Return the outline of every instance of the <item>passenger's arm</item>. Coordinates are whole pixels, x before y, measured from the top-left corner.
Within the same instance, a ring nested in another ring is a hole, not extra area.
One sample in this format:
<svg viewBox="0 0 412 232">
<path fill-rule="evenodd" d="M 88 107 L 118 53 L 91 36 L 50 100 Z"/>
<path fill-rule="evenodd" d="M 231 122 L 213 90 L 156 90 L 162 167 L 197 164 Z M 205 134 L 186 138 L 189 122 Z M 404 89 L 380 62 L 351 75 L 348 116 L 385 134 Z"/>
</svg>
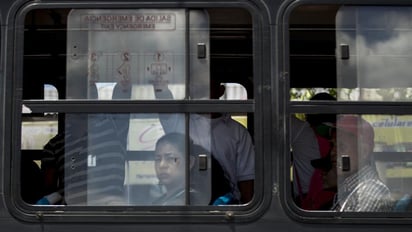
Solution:
<svg viewBox="0 0 412 232">
<path fill-rule="evenodd" d="M 246 203 L 250 201 L 253 197 L 254 191 L 255 164 L 255 157 L 254 146 L 250 135 L 246 128 L 239 124 L 239 140 L 237 146 L 237 169 L 238 187 L 241 194 L 241 200 L 240 198 L 241 203 Z"/>
</svg>

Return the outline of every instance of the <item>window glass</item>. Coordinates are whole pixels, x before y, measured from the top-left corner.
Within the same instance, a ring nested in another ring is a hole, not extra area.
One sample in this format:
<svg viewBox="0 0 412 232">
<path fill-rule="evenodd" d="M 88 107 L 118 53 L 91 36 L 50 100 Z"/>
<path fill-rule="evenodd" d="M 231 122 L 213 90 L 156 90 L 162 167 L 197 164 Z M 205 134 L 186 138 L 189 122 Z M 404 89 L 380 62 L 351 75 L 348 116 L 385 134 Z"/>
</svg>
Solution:
<svg viewBox="0 0 412 232">
<path fill-rule="evenodd" d="M 411 92 L 409 86 L 411 86 L 411 80 L 409 75 L 410 53 L 411 48 L 407 42 L 411 36 L 410 30 L 411 14 L 411 7 L 344 7 L 340 8 L 336 16 L 337 73 L 338 82 L 338 86 L 350 88 L 353 93 L 351 100 L 376 100 L 399 101 L 409 101 Z"/>
<path fill-rule="evenodd" d="M 411 85 L 409 75 L 410 49 L 408 43 L 403 41 L 409 41 L 411 20 L 410 7 L 364 6 L 314 5 L 312 6 L 300 6 L 291 13 L 289 30 L 290 36 L 291 87 L 292 99 L 308 99 L 313 92 L 322 92 L 318 89 L 335 88 L 337 99 L 344 101 L 411 101 Z"/>
<path fill-rule="evenodd" d="M 411 180 L 409 174 L 412 157 L 409 146 L 412 140 L 411 134 L 411 115 L 365 115 L 341 114 L 337 115 L 327 114 L 312 114 L 304 120 L 291 116 L 291 125 L 290 130 L 293 159 L 292 171 L 293 193 L 296 204 L 302 208 L 310 210 L 327 210 L 351 212 L 377 212 L 409 210 L 408 197 L 412 190 L 408 187 Z"/>
<path fill-rule="evenodd" d="M 22 122 L 22 129 L 21 133 L 22 138 L 21 143 L 21 149 L 27 150 L 38 149 L 42 149 L 42 146 L 50 139 L 57 134 L 58 129 L 56 117 L 52 116 L 46 116 L 44 117 L 25 118 L 28 119 Z"/>
<path fill-rule="evenodd" d="M 289 17 L 289 41 L 290 81 L 290 87 L 300 90 L 310 88 L 336 88 L 336 62 L 335 17 L 340 5 L 304 5 L 293 9 Z"/>
<path fill-rule="evenodd" d="M 409 170 L 411 157 L 410 150 L 410 115 L 403 113 L 410 101 L 410 78 L 407 71 L 410 61 L 408 42 L 410 35 L 410 7 L 376 6 L 307 5 L 298 7 L 290 14 L 290 101 L 294 114 L 290 116 L 290 141 L 292 152 L 291 180 L 293 184 L 291 193 L 297 206 L 309 210 L 324 210 L 350 212 L 381 212 L 410 210 L 411 195 Z M 389 115 L 372 104 L 368 105 L 368 101 L 381 102 L 385 101 L 398 102 L 390 110 L 395 114 Z M 298 106 L 300 101 L 307 101 L 317 109 Z M 340 104 L 340 101 L 350 101 L 352 104 Z"/>
<path fill-rule="evenodd" d="M 133 99 L 154 99 L 155 92 L 160 91 L 167 85 L 176 87 L 172 93 L 176 99 L 185 99 L 186 65 L 186 44 L 190 44 L 190 40 L 197 38 L 196 43 L 202 44 L 204 50 L 203 65 L 197 68 L 208 70 L 208 56 L 206 48 L 209 48 L 208 24 L 206 12 L 191 11 L 191 24 L 194 30 L 204 29 L 192 34 L 186 40 L 186 20 L 185 9 L 180 10 L 73 10 L 68 14 L 67 56 L 67 98 L 74 99 L 79 98 L 98 99 L 96 83 L 107 82 L 115 82 L 112 98 Z M 78 89 L 79 85 L 84 86 L 86 89 Z M 205 77 L 209 76 L 206 71 Z M 193 65 L 200 62 L 195 61 Z"/>
<path fill-rule="evenodd" d="M 181 205 L 194 204 L 208 205 L 211 200 L 210 191 L 210 173 L 211 165 L 210 150 L 194 145 L 185 134 L 184 115 L 161 115 L 160 119 L 172 117 L 181 128 L 170 128 L 170 132 L 165 135 L 163 129 L 154 127 L 155 133 L 150 132 L 151 128 L 141 128 L 130 133 L 128 124 L 132 121 L 128 114 L 59 114 L 59 124 L 64 126 L 58 134 L 42 145 L 43 149 L 38 151 L 41 156 L 41 164 L 39 169 L 44 173 L 44 177 L 38 176 L 36 190 L 32 194 L 40 192 L 50 199 L 38 199 L 34 202 L 26 198 L 29 204 L 47 204 L 43 201 L 48 200 L 49 204 L 66 205 Z M 135 150 L 127 149 L 131 141 L 126 139 L 135 132 L 141 132 L 136 137 L 142 141 L 132 141 L 136 144 Z M 141 118 L 146 118 L 146 123 L 141 123 L 142 126 L 148 125 L 152 127 L 150 115 L 141 115 Z M 190 174 L 190 185 L 186 185 L 186 168 Z M 24 169 L 23 176 L 27 175 L 34 174 L 32 169 Z M 29 159 L 22 159 L 22 165 L 33 162 Z M 186 186 L 190 192 L 189 196 L 185 194 Z M 205 122 L 204 126 L 210 125 Z"/>
<path fill-rule="evenodd" d="M 206 101 L 200 106 L 201 112 L 181 101 L 175 101 L 180 106 L 165 112 L 160 104 L 167 100 L 221 100 L 222 104 L 235 100 L 242 101 L 249 105 L 248 99 L 253 98 L 253 85 L 251 81 L 253 62 L 251 17 L 246 10 L 229 8 L 221 9 L 202 9 L 51 9 L 30 11 L 25 19 L 23 77 L 23 104 L 21 130 L 21 194 L 25 202 L 35 205 L 99 206 L 236 205 L 249 202 L 253 197 L 255 170 L 252 128 L 253 111 L 244 112 L 228 108 L 228 112 L 214 112 L 214 104 Z M 25 151 L 28 135 L 26 121 L 40 121 L 39 115 L 48 123 L 32 130 L 36 133 L 49 129 L 47 125 L 53 123 L 53 131 L 30 150 Z M 130 108 L 124 113 L 120 113 L 113 108 L 119 102 Z M 76 108 L 76 104 L 87 107 L 85 112 Z M 37 167 L 24 168 L 34 160 Z M 47 74 L 40 76 L 40 70 L 48 70 Z M 144 113 L 138 113 L 133 109 L 143 109 Z M 53 46 L 44 42 L 53 39 Z M 239 15 L 236 20 L 228 15 Z"/>
<path fill-rule="evenodd" d="M 241 185 L 237 186 L 238 178 L 249 180 L 254 177 L 254 150 L 251 138 L 244 126 L 230 118 L 230 114 L 193 114 L 185 116 L 185 114 L 60 114 L 57 123 L 62 127 L 57 134 L 44 143 L 36 152 L 39 159 L 38 165 L 29 169 L 22 166 L 23 175 L 22 194 L 28 196 L 24 198 L 28 203 L 40 205 L 46 204 L 59 205 L 211 205 L 220 197 L 225 196 L 235 204 L 240 198 Z M 237 149 L 243 157 L 237 158 L 241 165 L 238 173 L 232 171 L 235 157 L 222 157 L 221 152 L 236 155 L 231 149 Z M 33 159 L 23 154 L 22 165 L 32 165 Z M 233 130 L 242 132 L 228 136 L 230 131 L 226 130 L 227 125 Z M 37 178 L 35 182 L 26 182 L 29 175 L 33 178 Z M 35 176 L 34 169 L 44 174 Z M 212 151 L 219 155 L 212 156 Z M 40 129 L 48 129 L 45 125 Z M 240 146 L 236 141 L 243 142 Z M 185 134 L 188 127 L 189 134 Z M 38 186 L 31 186 L 36 182 Z M 29 192 L 26 188 L 33 188 Z M 230 202 L 218 203 L 225 204 Z"/>
<path fill-rule="evenodd" d="M 33 90 L 43 88 L 44 83 L 28 76 L 37 74 L 50 84 L 54 85 L 59 90 L 59 99 L 99 99 L 104 100 L 115 99 L 150 100 L 171 96 L 175 99 L 210 99 L 209 86 L 209 78 L 218 79 L 222 83 L 238 83 L 246 88 L 248 98 L 254 98 L 251 81 L 253 67 L 251 17 L 246 10 L 231 8 L 225 9 L 211 8 L 206 10 L 162 9 L 104 10 L 59 9 L 35 10 L 30 11 L 25 18 L 24 61 L 23 99 L 43 99 L 43 95 Z M 228 84 L 227 90 L 232 89 L 233 84 Z M 168 91 L 162 95 L 162 90 L 167 87 Z M 191 12 L 185 17 L 185 11 Z M 243 99 L 246 93 L 241 93 Z M 230 97 L 225 100 L 235 99 Z"/>
<path fill-rule="evenodd" d="M 379 153 L 375 150 L 379 149 L 375 144 L 393 143 L 395 144 L 402 143 L 402 140 L 410 140 L 410 138 L 400 135 L 394 140 L 390 141 L 387 136 L 391 134 L 398 134 L 403 130 L 410 130 L 410 126 L 386 127 L 388 126 L 378 127 L 377 123 L 384 118 L 389 120 L 393 120 L 399 116 L 392 115 L 339 115 L 336 124 L 336 151 L 338 186 L 338 192 L 335 204 L 333 209 L 339 211 L 374 212 L 386 212 L 396 210 L 396 203 L 404 196 L 410 193 L 410 189 L 406 188 L 397 181 L 408 181 L 409 177 L 403 174 L 399 175 L 397 180 L 388 176 L 388 172 L 392 171 L 397 168 L 406 165 L 409 161 L 400 159 L 399 156 L 407 157 L 411 154 L 401 154 L 397 156 L 388 157 L 391 153 Z M 379 161 L 379 155 L 388 158 Z"/>
<path fill-rule="evenodd" d="M 29 116 L 31 112 L 30 108 L 29 108 L 23 104 L 22 109 L 23 116 L 22 120 L 21 133 L 21 149 L 26 150 L 36 150 L 42 149 L 44 144 L 58 133 L 57 114 L 49 112 L 41 115 Z M 58 100 L 58 94 L 57 90 L 54 86 L 49 84 L 45 84 L 43 92 L 44 100 Z"/>
</svg>

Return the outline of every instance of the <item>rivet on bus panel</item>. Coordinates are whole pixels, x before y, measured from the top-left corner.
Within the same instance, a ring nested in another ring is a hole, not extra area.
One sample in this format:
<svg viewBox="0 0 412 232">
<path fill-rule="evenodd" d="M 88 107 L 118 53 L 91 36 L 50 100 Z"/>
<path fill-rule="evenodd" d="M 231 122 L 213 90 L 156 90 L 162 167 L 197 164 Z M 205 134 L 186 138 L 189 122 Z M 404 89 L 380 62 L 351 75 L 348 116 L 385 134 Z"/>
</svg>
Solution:
<svg viewBox="0 0 412 232">
<path fill-rule="evenodd" d="M 228 220 L 233 220 L 234 216 L 234 212 L 232 211 L 227 211 L 225 214 L 225 219 Z"/>
</svg>

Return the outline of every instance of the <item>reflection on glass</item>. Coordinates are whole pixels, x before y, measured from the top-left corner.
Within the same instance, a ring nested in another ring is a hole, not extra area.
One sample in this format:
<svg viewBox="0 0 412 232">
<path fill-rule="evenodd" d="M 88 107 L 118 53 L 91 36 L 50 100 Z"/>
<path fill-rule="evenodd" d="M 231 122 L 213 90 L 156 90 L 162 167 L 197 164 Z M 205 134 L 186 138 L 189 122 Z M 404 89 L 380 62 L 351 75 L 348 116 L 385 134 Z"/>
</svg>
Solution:
<svg viewBox="0 0 412 232">
<path fill-rule="evenodd" d="M 126 151 L 125 149 L 128 126 L 129 119 L 123 115 L 112 115 L 106 114 L 84 115 L 66 114 L 65 123 L 65 130 L 63 134 L 60 133 L 64 140 L 64 199 L 66 204 L 71 205 L 118 205 L 127 204 L 124 200 L 124 184 Z"/>
<path fill-rule="evenodd" d="M 340 115 L 337 120 L 336 127 L 336 148 L 338 164 L 337 163 L 338 183 L 338 195 L 333 209 L 339 211 L 372 212 L 383 212 L 392 211 L 393 201 L 390 190 L 382 180 L 380 176 L 373 160 L 375 141 L 375 132 L 370 122 L 366 121 L 361 115 Z"/>
<path fill-rule="evenodd" d="M 39 144 L 37 150 L 26 150 L 22 158 L 22 196 L 27 203 L 38 205 L 178 205 L 238 204 L 241 195 L 253 193 L 253 188 L 241 188 L 243 183 L 254 179 L 254 149 L 251 138 L 246 128 L 239 122 L 232 119 L 229 114 L 194 114 L 185 116 L 184 114 L 66 114 L 60 113 L 53 123 L 60 126 L 57 134 L 51 135 L 50 139 Z M 33 162 L 32 151 L 37 153 L 41 160 L 37 164 Z M 40 124 L 40 128 L 47 129 L 49 124 Z M 244 121 L 244 117 L 239 116 L 237 120 Z M 22 128 L 27 127 L 23 121 Z M 188 126 L 189 135 L 185 133 Z M 189 120 L 186 126 L 186 116 Z"/>
<path fill-rule="evenodd" d="M 52 46 L 25 46 L 24 57 L 23 99 L 43 99 L 48 100 L 69 99 L 116 100 L 205 99 L 244 100 L 250 95 L 241 84 L 211 82 L 210 56 L 210 39 L 217 39 L 216 43 L 221 44 L 221 37 L 210 36 L 209 27 L 223 20 L 230 27 L 222 31 L 231 38 L 233 27 L 249 36 L 242 37 L 242 46 L 223 39 L 224 44 L 230 44 L 228 51 L 214 50 L 215 54 L 237 53 L 236 62 L 218 62 L 216 67 L 233 65 L 242 76 L 232 77 L 242 83 L 248 83 L 252 67 L 251 17 L 244 9 L 218 9 L 40 9 L 29 12 L 25 22 L 25 29 L 34 28 L 32 33 L 24 38 L 44 38 L 43 28 L 48 28 L 53 38 L 63 42 Z M 248 202 L 253 194 L 254 166 L 254 149 L 251 137 L 246 128 L 248 119 L 243 112 L 236 116 L 236 121 L 227 113 L 183 114 L 159 114 L 155 113 L 139 114 L 94 113 L 86 114 L 58 114 L 51 124 L 54 133 L 42 133 L 50 128 L 35 120 L 28 102 L 24 108 L 25 117 L 40 125 L 30 131 L 31 123 L 22 122 L 22 149 L 36 149 L 42 158 L 39 164 L 47 176 L 38 187 L 44 185 L 43 199 L 37 204 L 88 205 L 150 205 L 167 190 L 164 174 L 156 175 L 155 151 L 157 141 L 167 133 L 181 133 L 185 135 L 185 146 L 189 145 L 190 138 L 198 146 L 202 146 L 204 151 L 192 154 L 192 148 L 182 152 L 184 159 L 180 159 L 179 170 L 185 170 L 182 183 L 185 188 L 185 198 L 182 204 L 198 204 L 188 191 L 202 183 L 202 194 L 210 205 L 218 197 L 228 194 L 230 201 L 220 201 L 219 204 L 239 203 L 242 195 Z M 41 80 L 32 78 L 41 67 L 47 68 L 48 74 Z M 205 45 L 205 57 L 201 58 L 196 52 L 199 44 Z M 216 179 L 210 173 L 216 162 L 221 169 Z M 226 180 L 227 187 L 220 188 L 210 186 L 215 183 L 222 179 Z M 225 76 L 225 81 L 232 81 L 231 77 L 226 77 L 225 69 L 215 68 L 219 76 Z M 28 135 L 42 136 L 33 147 Z M 50 17 L 50 10 L 62 20 L 58 22 Z M 242 16 L 234 20 L 227 16 L 227 12 Z M 238 63 L 246 64 L 242 70 Z M 57 54 L 58 59 L 53 56 L 43 54 Z M 53 83 L 55 88 L 43 83 Z M 41 102 L 45 107 L 50 102 Z M 33 205 L 38 201 L 27 201 Z"/>
<path fill-rule="evenodd" d="M 409 42 L 412 37 L 411 29 L 412 21 L 412 8 L 403 6 L 351 6 L 335 4 L 331 5 L 303 5 L 296 8 L 290 16 L 290 48 L 291 76 L 290 86 L 296 88 L 291 90 L 292 100 L 307 100 L 313 92 L 318 92 L 318 88 L 334 88 L 338 101 L 411 101 L 412 93 L 410 73 L 411 54 L 412 48 Z M 303 42 L 310 46 L 300 46 Z M 308 76 L 313 76 L 316 78 L 307 79 Z M 323 14 L 324 18 L 316 17 Z"/>
<path fill-rule="evenodd" d="M 209 25 L 207 12 L 202 10 L 166 9 L 130 9 L 126 10 L 104 9 L 97 10 L 73 9 L 67 16 L 67 99 L 102 99 L 95 86 L 101 83 L 115 83 L 112 99 L 128 99 L 141 100 L 154 99 L 155 92 L 164 85 L 170 84 L 175 99 L 185 99 L 185 89 L 187 74 L 186 59 L 190 59 L 190 68 L 197 71 L 191 73 L 191 82 L 198 82 L 209 77 L 209 59 L 198 59 L 196 55 L 188 55 L 186 43 L 188 40 L 191 47 L 197 46 L 200 41 L 206 46 L 207 54 L 209 49 Z M 186 12 L 190 13 L 190 25 L 186 23 Z M 185 33 L 190 30 L 190 34 Z"/>
<path fill-rule="evenodd" d="M 291 143 L 293 154 L 293 167 L 294 197 L 299 207 L 311 210 L 333 210 L 342 211 L 373 212 L 411 210 L 403 203 L 411 201 L 408 197 L 411 191 L 411 165 L 412 159 L 410 145 L 412 141 L 412 116 L 408 115 L 336 115 L 336 123 L 331 123 L 326 120 L 320 124 L 307 123 L 304 119 L 291 118 Z M 327 114 L 320 114 L 318 118 L 328 119 Z M 311 171 L 306 180 L 305 171 Z M 328 202 L 323 206 L 322 202 Z"/>
<path fill-rule="evenodd" d="M 41 170 L 45 176 L 37 178 L 37 186 L 33 186 L 42 193 L 43 198 L 26 202 L 39 205 L 59 204 L 66 205 L 124 205 L 129 204 L 127 196 L 127 182 L 125 165 L 128 158 L 127 147 L 127 139 L 129 131 L 130 114 L 59 114 L 59 133 L 42 145 L 43 151 L 37 151 L 41 156 Z M 22 168 L 23 176 L 29 177 L 35 175 L 34 169 Z M 29 155 L 22 158 L 22 166 L 32 161 Z M 30 186 L 24 177 L 22 190 L 28 189 L 24 186 Z M 150 124 L 152 119 L 149 118 L 147 123 Z"/>
<path fill-rule="evenodd" d="M 348 45 L 350 55 L 348 59 L 341 58 L 341 49 L 337 49 L 337 78 L 338 88 L 343 88 L 340 92 L 338 99 L 341 100 L 405 101 L 409 101 L 412 94 L 412 90 L 407 86 L 411 86 L 410 69 L 411 57 L 409 55 L 412 49 L 409 42 L 412 36 L 411 29 L 411 24 L 412 20 L 410 7 L 344 6 L 338 10 L 336 17 L 336 44 L 337 48 Z"/>
</svg>

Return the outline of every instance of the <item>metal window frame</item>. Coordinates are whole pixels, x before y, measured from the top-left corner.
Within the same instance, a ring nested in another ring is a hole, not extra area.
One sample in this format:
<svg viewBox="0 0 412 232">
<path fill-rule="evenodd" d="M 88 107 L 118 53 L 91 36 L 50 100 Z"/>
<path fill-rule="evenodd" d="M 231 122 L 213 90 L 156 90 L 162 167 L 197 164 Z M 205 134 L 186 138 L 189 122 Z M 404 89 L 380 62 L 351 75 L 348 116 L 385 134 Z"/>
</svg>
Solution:
<svg viewBox="0 0 412 232">
<path fill-rule="evenodd" d="M 270 126 L 269 108 L 264 107 L 270 97 L 270 92 L 267 88 L 264 93 L 254 90 L 255 95 L 253 100 L 239 101 L 218 101 L 214 100 L 196 101 L 181 100 L 155 101 L 78 101 L 74 100 L 52 101 L 22 100 L 22 87 L 23 47 L 24 37 L 22 28 L 25 16 L 30 10 L 58 8 L 100 8 L 105 9 L 116 8 L 211 8 L 243 8 L 249 11 L 253 20 L 254 82 L 255 90 L 265 84 L 262 77 L 269 74 L 269 52 L 263 49 L 270 42 L 264 39 L 264 25 L 268 24 L 263 5 L 257 5 L 251 2 L 226 1 L 209 3 L 204 1 L 178 2 L 173 1 L 153 2 L 139 2 L 135 3 L 125 2 L 115 3 L 107 1 L 95 2 L 73 2 L 47 1 L 42 2 L 34 1 L 21 1 L 21 4 L 15 4 L 9 13 L 8 20 L 9 26 L 5 44 L 7 50 L 3 58 L 7 58 L 4 65 L 5 69 L 5 98 L 10 100 L 5 105 L 6 112 L 3 119 L 9 122 L 4 129 L 4 151 L 6 155 L 4 161 L 4 169 L 5 202 L 10 214 L 23 221 L 30 222 L 101 222 L 102 220 L 122 223 L 126 222 L 143 223 L 195 223 L 202 222 L 217 223 L 250 222 L 262 216 L 269 205 L 272 197 L 270 177 L 264 170 L 270 170 L 271 164 L 270 151 L 270 147 L 263 145 L 269 141 L 270 137 L 264 139 L 263 135 L 270 134 L 262 129 Z M 114 206 L 110 207 L 102 206 L 56 206 L 34 207 L 23 202 L 21 198 L 15 194 L 19 189 L 20 168 L 18 168 L 20 161 L 20 145 L 21 107 L 23 103 L 35 112 L 105 113 L 120 112 L 182 113 L 201 112 L 242 112 L 253 113 L 256 118 L 263 119 L 254 121 L 256 154 L 256 175 L 254 199 L 248 205 L 230 206 L 172 206 L 168 207 L 142 206 Z M 266 85 L 271 82 L 266 80 Z"/>
<path fill-rule="evenodd" d="M 279 39 L 277 56 L 282 58 L 277 60 L 277 64 L 280 68 L 278 74 L 278 81 L 280 88 L 277 97 L 279 104 L 279 125 L 285 133 L 280 137 L 281 147 L 280 151 L 282 158 L 280 165 L 280 177 L 283 181 L 280 188 L 280 198 L 287 215 L 293 220 L 304 223 L 337 224 L 366 224 L 370 223 L 377 224 L 411 224 L 412 212 L 345 212 L 323 211 L 306 211 L 296 206 L 292 198 L 292 188 L 290 184 L 290 169 L 288 168 L 290 163 L 289 122 L 290 124 L 289 115 L 296 113 L 304 113 L 321 114 L 325 113 L 336 114 L 377 114 L 381 115 L 388 114 L 395 115 L 408 114 L 412 114 L 412 102 L 388 102 L 366 101 L 337 101 L 333 102 L 315 101 L 291 101 L 289 92 L 290 88 L 290 82 L 289 75 L 290 71 L 289 52 L 289 17 L 292 11 L 300 6 L 306 5 L 310 6 L 323 5 L 340 5 L 363 6 L 399 6 L 412 7 L 411 3 L 407 3 L 403 1 L 365 1 L 361 2 L 350 0 L 341 1 L 307 0 L 301 1 L 287 1 L 281 7 L 281 13 L 277 18 L 279 26 L 275 32 L 280 36 L 274 37 Z"/>
</svg>

